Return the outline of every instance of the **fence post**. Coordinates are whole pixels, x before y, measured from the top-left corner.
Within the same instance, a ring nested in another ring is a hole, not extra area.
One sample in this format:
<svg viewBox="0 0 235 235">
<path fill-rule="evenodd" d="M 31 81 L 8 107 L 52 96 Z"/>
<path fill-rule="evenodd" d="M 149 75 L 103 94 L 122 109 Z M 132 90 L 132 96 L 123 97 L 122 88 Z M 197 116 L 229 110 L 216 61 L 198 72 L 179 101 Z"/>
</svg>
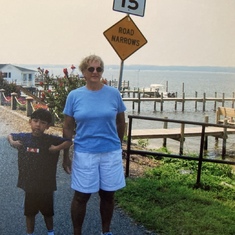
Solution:
<svg viewBox="0 0 235 235">
<path fill-rule="evenodd" d="M 214 109 L 216 112 L 216 104 L 217 106 L 216 99 L 214 103 Z M 215 92 L 215 99 L 218 97 L 217 96 L 217 92 Z"/>
<path fill-rule="evenodd" d="M 223 139 L 222 146 L 222 159 L 225 160 L 226 150 L 226 141 L 228 137 L 227 133 L 227 129 L 225 126 L 224 129 Z M 228 125 L 228 120 L 226 119 L 224 119 L 224 125 Z"/>
<path fill-rule="evenodd" d="M 179 155 L 183 155 L 183 149 L 185 137 L 184 139 L 185 126 L 185 123 L 181 123 L 181 127 L 180 140 L 180 144 Z"/>
<path fill-rule="evenodd" d="M 205 135 L 204 144 L 204 150 L 206 150 L 207 152 L 208 148 L 208 136 Z M 205 123 L 209 123 L 209 117 L 210 116 L 206 115 L 204 121 Z"/>
<path fill-rule="evenodd" d="M 160 107 L 161 111 L 162 113 L 163 111 L 163 101 L 164 103 L 163 98 L 163 93 L 161 93 L 161 109 Z"/>
<path fill-rule="evenodd" d="M 195 100 L 195 110 L 197 110 L 197 100 Z M 198 96 L 198 94 L 196 90 L 195 92 L 195 98 L 199 97 Z"/>
<path fill-rule="evenodd" d="M 12 94 L 11 92 L 11 110 L 16 110 L 17 104 L 16 99 L 17 93 L 13 92 Z"/>
<path fill-rule="evenodd" d="M 163 138 L 163 147 L 167 147 L 167 138 Z M 166 120 L 163 125 L 163 128 L 166 129 L 168 128 L 168 123 Z M 169 117 L 165 117 L 163 118 L 167 120 L 168 118 Z"/>
<path fill-rule="evenodd" d="M 224 107 L 225 102 L 224 98 L 225 100 L 225 93 L 223 93 L 222 96 L 222 107 Z"/>
<path fill-rule="evenodd" d="M 26 99 L 26 113 L 27 117 L 31 116 L 31 115 L 33 111 L 32 102 L 33 102 L 33 98 L 29 96 L 27 96 Z"/>
<path fill-rule="evenodd" d="M 177 101 L 175 101 L 175 110 L 177 110 Z"/>
<path fill-rule="evenodd" d="M 203 112 L 205 112 L 206 100 L 206 93 L 203 93 Z"/>
<path fill-rule="evenodd" d="M 185 100 L 185 92 L 183 92 L 182 95 L 182 112 L 184 112 Z"/>
<path fill-rule="evenodd" d="M 156 103 L 158 102 L 154 101 L 154 111 L 156 111 Z"/>
<path fill-rule="evenodd" d="M 234 108 L 234 103 L 235 93 L 233 91 L 233 97 L 232 104 L 232 108 Z"/>
<path fill-rule="evenodd" d="M 0 99 L 0 105 L 3 105 L 4 103 L 4 99 L 3 95 L 5 91 L 4 89 L 0 89 L 0 97 L 1 101 Z"/>
<path fill-rule="evenodd" d="M 140 113 L 140 106 L 141 100 L 140 93 L 138 93 L 138 113 Z"/>
</svg>

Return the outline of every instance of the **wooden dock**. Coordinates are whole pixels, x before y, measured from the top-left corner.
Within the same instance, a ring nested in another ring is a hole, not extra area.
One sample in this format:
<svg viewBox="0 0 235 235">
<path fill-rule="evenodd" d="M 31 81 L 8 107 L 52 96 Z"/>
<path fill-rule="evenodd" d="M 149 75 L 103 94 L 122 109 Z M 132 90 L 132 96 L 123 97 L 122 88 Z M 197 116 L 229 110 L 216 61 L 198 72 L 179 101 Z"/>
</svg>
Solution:
<svg viewBox="0 0 235 235">
<path fill-rule="evenodd" d="M 217 108 L 217 104 L 219 103 L 219 106 L 225 106 L 225 102 L 231 102 L 231 107 L 234 108 L 235 98 L 235 93 L 234 91 L 232 97 L 226 98 L 224 92 L 222 96 L 223 97 L 217 97 L 217 93 L 215 93 L 215 97 L 207 97 L 205 92 L 202 97 L 198 97 L 196 92 L 195 97 L 186 97 L 184 92 L 181 97 L 163 97 L 163 94 L 161 94 L 161 97 L 143 97 L 143 92 L 138 91 L 140 92 L 133 91 L 132 95 L 134 96 L 132 97 L 125 97 L 124 93 L 125 94 L 129 94 L 127 93 L 131 91 L 123 91 L 122 93 L 124 102 L 132 102 L 132 107 L 133 111 L 135 108 L 135 104 L 137 104 L 137 107 L 139 113 L 141 109 L 141 103 L 148 102 L 153 102 L 153 107 L 154 111 L 156 111 L 156 107 L 158 102 L 160 105 L 160 111 L 163 111 L 165 102 L 174 102 L 175 104 L 175 110 L 177 110 L 177 103 L 181 103 L 182 108 L 181 106 L 182 111 L 184 111 L 186 102 L 194 102 L 194 106 L 196 111 L 198 103 L 202 103 L 202 111 L 206 111 L 206 103 L 209 102 L 214 102 L 214 110 L 218 109 Z"/>
<path fill-rule="evenodd" d="M 218 146 L 218 141 L 219 137 L 223 141 L 222 146 L 222 157 L 224 157 L 226 153 L 226 141 L 228 137 L 228 135 L 235 134 L 235 126 L 228 126 L 226 123 L 224 126 L 220 125 L 208 124 L 208 126 L 202 127 L 204 126 L 192 127 L 185 127 L 185 123 L 182 123 L 180 128 L 167 128 L 167 125 L 165 128 L 157 129 L 132 129 L 131 132 L 131 139 L 155 139 L 159 138 L 163 139 L 163 147 L 166 147 L 166 143 L 168 138 L 178 141 L 179 141 L 179 154 L 183 154 L 184 142 L 186 137 L 202 137 L 203 133 L 204 133 L 204 141 L 203 139 L 204 145 L 204 150 L 207 150 L 208 146 L 208 137 L 210 136 L 215 137 L 215 146 Z M 203 131 L 204 128 L 205 128 L 204 132 Z"/>
<path fill-rule="evenodd" d="M 180 140 L 186 137 L 194 137 L 201 136 L 202 134 L 202 128 L 200 127 L 188 127 L 190 128 L 185 128 L 183 131 L 181 128 L 161 129 L 133 129 L 131 133 L 132 140 L 133 139 L 141 139 L 146 138 L 150 139 L 163 138 L 170 138 L 176 140 Z M 235 134 L 235 129 L 231 128 L 228 128 L 225 132 L 224 128 L 216 127 L 206 127 L 205 132 L 205 136 L 211 136 L 221 138 L 225 138 L 227 133 L 227 135 L 231 134 Z"/>
</svg>

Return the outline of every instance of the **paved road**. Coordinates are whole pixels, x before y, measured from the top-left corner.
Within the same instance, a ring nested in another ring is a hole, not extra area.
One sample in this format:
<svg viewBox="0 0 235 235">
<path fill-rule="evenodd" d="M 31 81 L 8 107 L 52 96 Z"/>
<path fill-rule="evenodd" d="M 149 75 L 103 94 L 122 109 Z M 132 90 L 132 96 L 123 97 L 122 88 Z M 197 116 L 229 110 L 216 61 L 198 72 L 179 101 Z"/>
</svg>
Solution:
<svg viewBox="0 0 235 235">
<path fill-rule="evenodd" d="M 24 197 L 24 192 L 16 187 L 18 173 L 17 162 L 17 150 L 10 148 L 6 138 L 9 133 L 15 131 L 6 120 L 0 120 L 0 209 L 1 213 L 0 222 L 0 235 L 22 235 L 26 234 L 25 229 L 25 218 L 23 214 L 22 204 Z M 63 171 L 61 166 L 61 162 L 59 162 L 57 176 L 57 186 L 58 188 L 55 194 L 55 206 L 54 227 L 57 235 L 72 235 L 72 226 L 70 216 L 70 204 L 73 192 L 70 188 L 70 176 Z M 122 235 L 126 234 L 131 235 L 137 235 L 152 234 L 145 230 L 142 226 L 135 224 L 133 220 L 128 217 L 124 212 L 119 209 L 116 209 L 112 221 L 112 230 L 114 235 Z M 101 227 L 99 212 L 99 199 L 97 194 L 93 194 L 88 204 L 87 212 L 83 228 L 83 235 L 100 235 Z M 39 213 L 36 218 L 35 234 L 38 235 L 48 234 L 47 233 L 42 216 Z M 1 113 L 4 110 L 0 110 Z"/>
</svg>

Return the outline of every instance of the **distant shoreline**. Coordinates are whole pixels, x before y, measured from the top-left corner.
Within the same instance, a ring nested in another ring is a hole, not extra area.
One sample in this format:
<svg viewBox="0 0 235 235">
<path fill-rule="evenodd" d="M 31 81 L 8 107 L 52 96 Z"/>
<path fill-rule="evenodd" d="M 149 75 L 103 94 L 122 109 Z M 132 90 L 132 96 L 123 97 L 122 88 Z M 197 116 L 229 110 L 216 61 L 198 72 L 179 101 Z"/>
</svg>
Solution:
<svg viewBox="0 0 235 235">
<path fill-rule="evenodd" d="M 168 71 L 189 72 L 214 72 L 231 73 L 235 73 L 235 67 L 229 67 L 209 66 L 167 66 L 147 65 L 124 65 L 124 70 L 137 70 L 135 71 L 142 70 Z M 44 68 L 67 68 L 71 67 L 71 65 L 65 64 L 55 65 L 57 64 L 14 64 L 21 67 L 32 68 L 35 70 L 39 67 Z M 105 65 L 105 70 L 116 69 L 120 69 L 120 65 Z M 76 64 L 75 67 L 77 67 Z"/>
</svg>

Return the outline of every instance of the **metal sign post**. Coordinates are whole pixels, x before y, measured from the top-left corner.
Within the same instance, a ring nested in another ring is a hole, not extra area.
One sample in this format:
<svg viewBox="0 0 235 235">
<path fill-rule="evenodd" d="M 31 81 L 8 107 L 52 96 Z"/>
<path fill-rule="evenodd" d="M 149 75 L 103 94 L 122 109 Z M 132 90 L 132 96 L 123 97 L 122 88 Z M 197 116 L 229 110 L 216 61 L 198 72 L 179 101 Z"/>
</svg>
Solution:
<svg viewBox="0 0 235 235">
<path fill-rule="evenodd" d="M 145 8 L 145 4 L 146 0 L 114 0 L 113 5 L 113 10 L 127 13 L 128 15 L 108 29 L 103 33 L 106 38 L 109 42 L 120 58 L 121 60 L 120 71 L 119 78 L 118 89 L 121 90 L 122 84 L 122 80 L 124 61 L 128 57 L 148 42 L 146 39 L 128 14 L 132 14 L 140 16 L 144 15 Z"/>
<path fill-rule="evenodd" d="M 121 60 L 120 71 L 119 75 L 118 90 L 121 91 L 122 85 L 122 80 L 123 72 L 124 62 L 125 61 Z"/>
</svg>

